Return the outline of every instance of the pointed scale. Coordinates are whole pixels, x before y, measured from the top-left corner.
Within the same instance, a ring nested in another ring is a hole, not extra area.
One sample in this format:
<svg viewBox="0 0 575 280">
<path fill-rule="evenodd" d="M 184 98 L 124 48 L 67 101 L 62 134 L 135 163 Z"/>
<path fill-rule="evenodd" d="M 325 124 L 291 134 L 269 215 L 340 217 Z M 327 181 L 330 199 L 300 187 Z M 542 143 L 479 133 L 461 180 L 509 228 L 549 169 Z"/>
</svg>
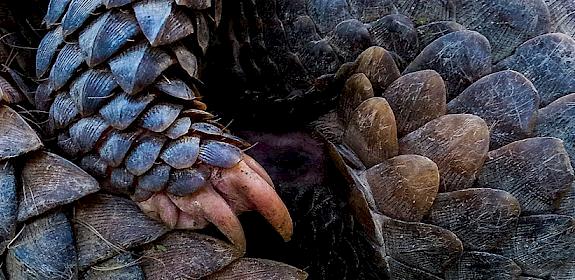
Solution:
<svg viewBox="0 0 575 280">
<path fill-rule="evenodd" d="M 86 116 L 94 114 L 109 98 L 113 96 L 112 91 L 118 87 L 118 86 L 110 72 L 106 70 L 97 70 L 91 69 L 86 71 L 76 80 L 71 84 L 70 91 L 70 96 L 75 103 L 77 110 L 82 116 Z"/>
<path fill-rule="evenodd" d="M 107 60 L 141 32 L 135 19 L 132 15 L 119 11 L 110 11 L 98 17 L 98 19 L 80 33 L 79 40 L 79 44 L 86 58 L 86 62 L 88 66 L 93 67 Z"/>
<path fill-rule="evenodd" d="M 412 154 L 421 155 L 427 157 L 435 162 L 439 168 L 439 173 L 441 180 L 440 187 L 440 192 L 451 191 L 469 188 L 475 179 L 476 174 L 483 165 L 489 149 L 489 129 L 482 119 L 473 115 L 460 114 L 458 115 L 446 115 L 429 122 L 418 129 L 408 134 L 399 140 L 399 148 L 401 154 Z"/>
<path fill-rule="evenodd" d="M 53 98 L 53 92 L 48 82 L 43 82 L 38 86 L 34 95 L 34 104 L 37 110 L 47 111 L 49 108 L 51 102 L 52 104 Z"/>
<path fill-rule="evenodd" d="M 61 212 L 57 212 L 29 222 L 22 227 L 22 231 L 11 247 L 8 251 L 5 262 L 5 267 L 8 273 L 9 279 L 77 279 L 77 255 L 74 241 L 75 241 L 71 226 L 65 214 Z"/>
<path fill-rule="evenodd" d="M 130 94 L 135 94 L 154 82 L 160 74 L 175 62 L 169 55 L 159 49 L 152 48 L 146 43 L 142 43 L 130 48 L 114 58 L 108 63 L 117 81 L 124 91 Z"/>
<path fill-rule="evenodd" d="M 66 13 L 62 19 L 62 26 L 65 36 L 70 35 L 80 28 L 98 7 L 102 4 L 100 0 L 72 0 Z"/>
<path fill-rule="evenodd" d="M 140 126 L 155 132 L 162 132 L 170 127 L 170 126 L 176 119 L 179 115 L 183 107 L 182 105 L 165 103 L 155 105 L 150 108 L 144 113 L 140 119 Z"/>
<path fill-rule="evenodd" d="M 41 148 L 42 144 L 40 139 L 36 133 L 17 112 L 6 106 L 0 106 L 0 159 L 12 158 Z"/>
<path fill-rule="evenodd" d="M 155 244 L 150 244 L 144 248 L 143 254 L 149 257 L 142 260 L 142 267 L 148 279 L 201 279 L 221 269 L 240 257 L 243 253 L 230 243 L 212 237 L 192 232 L 173 231 L 166 235 Z M 158 250 L 159 245 L 166 250 Z M 158 263 L 158 259 L 163 261 Z"/>
<path fill-rule="evenodd" d="M 58 55 L 53 65 L 49 75 L 50 86 L 54 92 L 60 89 L 69 81 L 80 66 L 84 61 L 84 57 L 80 48 L 77 43 L 67 43 L 62 49 Z"/>
<path fill-rule="evenodd" d="M 158 238 L 168 231 L 162 224 L 151 219 L 142 212 L 134 202 L 128 199 L 106 194 L 97 194 L 79 201 L 75 207 L 75 217 L 73 225 L 78 253 L 78 264 L 81 270 L 86 269 L 98 263 L 99 261 L 107 259 L 128 249 L 148 243 Z M 114 247 L 109 245 L 114 243 Z M 117 249 L 122 247 L 122 251 Z"/>
<path fill-rule="evenodd" d="M 194 31 L 192 20 L 178 7 L 173 5 L 173 0 L 145 0 L 134 4 L 134 11 L 141 29 L 152 46 L 157 46 L 169 44 L 191 35 Z"/>
<path fill-rule="evenodd" d="M 50 0 L 48 6 L 48 8 L 46 14 L 44 18 L 44 21 L 48 27 L 50 27 L 57 23 L 57 22 L 64 13 L 66 10 L 71 0 Z"/>
<path fill-rule="evenodd" d="M 569 157 L 560 139 L 548 137 L 537 137 L 518 141 L 489 152 L 485 165 L 478 177 L 477 185 L 481 187 L 499 189 L 507 191 L 518 199 L 524 214 L 535 214 L 550 213 L 556 209 L 563 195 L 569 190 L 574 179 L 574 172 L 571 166 Z"/>
<path fill-rule="evenodd" d="M 201 49 L 203 54 L 205 55 L 208 48 L 209 40 L 210 42 L 210 29 L 208 23 L 208 22 L 203 14 L 198 14 L 196 17 L 196 26 L 197 30 L 196 33 L 196 37 L 198 45 Z M 210 2 L 210 0 L 206 1 Z"/>
<path fill-rule="evenodd" d="M 200 138 L 194 137 L 189 137 L 185 136 L 171 142 L 165 147 L 160 156 L 163 161 L 172 167 L 176 169 L 182 169 L 190 167 L 195 163 L 199 153 L 200 142 Z"/>
<path fill-rule="evenodd" d="M 40 78 L 46 74 L 50 67 L 53 60 L 56 55 L 59 46 L 64 42 L 64 38 L 63 33 L 61 26 L 59 26 L 47 32 L 41 41 L 38 47 L 36 55 L 36 77 Z M 50 2 L 54 2 L 58 0 L 53 0 Z"/>
<path fill-rule="evenodd" d="M 130 126 L 146 108 L 154 99 L 154 95 L 148 94 L 143 94 L 135 96 L 131 96 L 125 93 L 122 93 L 115 96 L 110 102 L 100 109 L 100 114 L 106 121 L 109 124 L 113 127 L 119 130 L 123 130 Z"/>
<path fill-rule="evenodd" d="M 100 189 L 98 182 L 91 176 L 71 162 L 57 155 L 46 152 L 41 152 L 32 157 L 27 161 L 22 170 L 22 181 L 24 193 L 20 196 L 19 203 L 18 220 L 23 221 L 46 212 L 59 206 L 68 204 Z"/>
</svg>

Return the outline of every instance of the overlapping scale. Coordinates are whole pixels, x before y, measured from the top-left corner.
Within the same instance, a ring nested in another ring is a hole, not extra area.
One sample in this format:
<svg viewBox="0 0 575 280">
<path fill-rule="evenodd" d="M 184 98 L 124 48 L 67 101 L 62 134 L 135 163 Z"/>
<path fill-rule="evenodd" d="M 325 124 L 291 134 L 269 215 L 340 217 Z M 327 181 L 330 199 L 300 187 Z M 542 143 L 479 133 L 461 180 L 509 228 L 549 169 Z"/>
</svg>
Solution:
<svg viewBox="0 0 575 280">
<path fill-rule="evenodd" d="M 161 103 L 155 105 L 151 107 L 141 116 L 140 121 L 140 126 L 155 132 L 162 132 L 170 127 L 177 118 L 182 110 L 183 106 L 178 104 Z"/>
<path fill-rule="evenodd" d="M 85 153 L 90 151 L 95 148 L 96 143 L 100 138 L 103 134 L 109 127 L 108 123 L 102 118 L 98 116 L 94 116 L 81 119 L 77 122 L 72 125 L 69 130 L 71 140 L 79 146 L 80 152 Z"/>
<path fill-rule="evenodd" d="M 194 26 L 192 21 L 181 9 L 174 5 L 172 0 L 145 0 L 134 4 L 134 9 L 135 15 L 142 31 L 152 46 L 156 46 L 169 44 L 188 36 L 194 32 Z"/>
<path fill-rule="evenodd" d="M 173 122 L 173 123 L 165 132 L 167 137 L 171 138 L 172 139 L 176 139 L 188 133 L 192 124 L 191 118 L 187 117 L 182 117 L 184 118 L 180 118 Z"/>
<path fill-rule="evenodd" d="M 546 106 L 555 100 L 561 97 L 569 94 L 575 92 L 575 80 L 566 78 L 570 76 L 575 70 L 575 40 L 567 35 L 559 33 L 551 33 L 536 37 L 527 41 L 518 47 L 513 55 L 499 62 L 495 67 L 495 71 L 510 69 L 521 73 L 534 84 L 540 96 L 540 107 Z"/>
<path fill-rule="evenodd" d="M 203 162 L 210 165 L 217 167 L 226 168 L 230 168 L 236 165 L 241 159 L 241 150 L 235 146 L 224 142 L 208 140 L 201 143 L 198 159 Z"/>
<path fill-rule="evenodd" d="M 107 104 L 101 108 L 99 113 L 106 121 L 111 126 L 119 130 L 123 130 L 129 127 L 147 107 L 154 99 L 154 95 L 148 94 L 144 94 L 137 96 L 130 96 L 124 93 L 122 93 L 117 95 Z"/>
<path fill-rule="evenodd" d="M 139 177 L 137 187 L 138 188 L 148 192 L 159 192 L 163 190 L 166 186 L 170 177 L 171 169 L 167 164 L 163 164 L 156 165 L 146 173 Z"/>
<path fill-rule="evenodd" d="M 172 167 L 176 169 L 182 169 L 191 167 L 195 163 L 197 158 L 199 154 L 200 142 L 200 138 L 194 137 L 189 137 L 185 136 L 178 139 L 169 143 L 164 149 L 160 157 L 163 161 Z"/>
<path fill-rule="evenodd" d="M 465 114 L 457 114 L 453 115 L 445 115 L 427 123 L 418 129 L 408 134 L 399 140 L 400 154 L 417 154 L 428 157 L 438 165 L 441 179 L 440 191 L 451 191 L 463 189 L 470 187 L 475 179 L 477 173 L 481 168 L 487 157 L 489 142 L 489 130 L 485 122 L 477 116 Z"/>
<path fill-rule="evenodd" d="M 517 140 L 529 137 L 532 135 L 536 120 L 537 112 L 539 105 L 539 94 L 531 82 L 521 74 L 510 70 L 498 72 L 485 76 L 470 86 L 448 104 L 448 109 L 449 113 L 467 113 L 476 115 L 482 118 L 491 129 L 490 138 L 490 144 L 492 149 L 497 148 Z"/>
<path fill-rule="evenodd" d="M 128 49 L 109 61 L 110 68 L 116 80 L 125 92 L 132 94 L 138 93 L 147 86 L 153 83 L 160 74 L 175 62 L 168 54 L 157 48 L 152 48 L 146 43 L 141 43 Z"/>
<path fill-rule="evenodd" d="M 62 15 L 65 13 L 68 6 L 71 1 L 72 0 L 50 0 L 48 4 L 48 8 L 46 14 L 44 18 L 44 21 L 49 27 L 55 25 Z"/>
<path fill-rule="evenodd" d="M 451 33 L 441 37 L 428 45 L 421 52 L 405 69 L 404 74 L 427 69 L 434 70 L 440 74 L 446 83 L 448 101 L 461 93 L 466 87 L 485 75 L 491 72 L 491 47 L 488 40 L 481 34 L 477 32 L 464 30 Z"/>
<path fill-rule="evenodd" d="M 161 137 L 148 136 L 144 136 L 139 139 L 134 147 L 128 154 L 125 160 L 126 169 L 131 173 L 136 176 L 140 176 L 152 168 L 158 157 L 164 144 L 165 140 Z"/>
<path fill-rule="evenodd" d="M 40 78 L 45 75 L 50 68 L 52 62 L 57 53 L 59 47 L 64 41 L 63 31 L 60 26 L 48 31 L 39 44 L 38 49 L 36 55 L 36 77 Z M 50 2 L 57 2 L 54 0 Z"/>
<path fill-rule="evenodd" d="M 476 31 L 482 34 L 488 39 L 491 44 L 493 53 L 493 60 L 496 62 L 511 55 L 515 49 L 524 42 L 537 36 L 551 31 L 551 21 L 549 11 L 543 0 L 516 1 L 498 0 L 476 0 L 472 1 L 460 0 L 454 0 L 456 11 L 455 20 L 469 29 Z"/>
<path fill-rule="evenodd" d="M 84 61 L 84 57 L 80 48 L 77 43 L 66 43 L 62 49 L 59 53 L 51 69 L 49 76 L 50 86 L 52 90 L 56 91 L 61 89 L 72 78 L 74 74 L 78 69 Z"/>
<path fill-rule="evenodd" d="M 113 131 L 108 135 L 106 139 L 101 145 L 98 150 L 101 160 L 112 167 L 117 167 L 121 165 L 126 155 L 132 146 L 134 142 L 137 138 L 138 134 L 132 131 L 123 132 L 117 131 Z"/>
<path fill-rule="evenodd" d="M 171 96 L 184 100 L 192 100 L 196 98 L 195 94 L 191 88 L 183 81 L 179 79 L 173 78 L 169 78 L 167 79 L 160 79 L 156 85 L 155 84 L 156 88 L 165 93 Z"/>
<path fill-rule="evenodd" d="M 94 11 L 102 4 L 101 0 L 71 0 L 67 11 L 64 15 L 62 19 L 62 26 L 65 37 L 66 36 L 70 35 L 79 29 L 87 20 Z"/>
<path fill-rule="evenodd" d="M 109 11 L 99 17 L 89 26 L 80 33 L 78 42 L 85 56 L 86 62 L 88 66 L 93 67 L 107 60 L 141 32 L 135 18 L 130 14 L 119 11 Z"/>
<path fill-rule="evenodd" d="M 547 137 L 538 137 L 517 141 L 490 152 L 477 181 L 477 186 L 504 190 L 515 196 L 520 201 L 523 214 L 537 214 L 552 213 L 557 207 L 563 195 L 569 190 L 574 179 L 574 173 L 570 163 L 569 157 L 560 139 Z"/>
<path fill-rule="evenodd" d="M 204 172 L 200 170 L 193 168 L 186 168 L 188 169 L 175 170 L 170 174 L 170 178 L 167 185 L 167 191 L 171 194 L 178 196 L 184 196 L 192 193 L 196 191 L 206 183 L 209 177 L 209 173 Z"/>
<path fill-rule="evenodd" d="M 76 105 L 77 110 L 81 116 L 86 116 L 91 115 L 98 111 L 101 106 L 106 103 L 106 101 L 114 95 L 113 92 L 118 86 L 111 73 L 106 70 L 96 70 L 90 69 L 81 74 L 80 77 L 71 84 L 69 95 Z"/>
</svg>

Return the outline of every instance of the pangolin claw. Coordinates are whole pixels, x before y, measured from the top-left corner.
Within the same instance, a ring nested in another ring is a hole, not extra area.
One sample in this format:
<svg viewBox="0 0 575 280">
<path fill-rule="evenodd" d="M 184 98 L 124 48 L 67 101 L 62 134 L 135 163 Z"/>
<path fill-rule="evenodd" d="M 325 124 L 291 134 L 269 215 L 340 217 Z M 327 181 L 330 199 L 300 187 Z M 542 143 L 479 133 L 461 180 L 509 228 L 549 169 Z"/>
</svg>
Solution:
<svg viewBox="0 0 575 280">
<path fill-rule="evenodd" d="M 248 211 L 255 210 L 262 214 L 286 242 L 290 240 L 293 230 L 292 220 L 286 207 L 275 191 L 270 177 L 261 165 L 252 158 L 243 153 L 241 161 L 231 168 L 219 168 L 211 167 L 211 175 L 204 185 L 189 195 L 179 196 L 163 191 L 155 194 L 148 199 L 138 203 L 141 209 L 151 217 L 162 222 L 170 228 L 185 229 L 198 229 L 206 227 L 210 223 L 214 225 L 236 246 L 245 251 L 246 243 L 243 229 L 236 215 Z"/>
</svg>

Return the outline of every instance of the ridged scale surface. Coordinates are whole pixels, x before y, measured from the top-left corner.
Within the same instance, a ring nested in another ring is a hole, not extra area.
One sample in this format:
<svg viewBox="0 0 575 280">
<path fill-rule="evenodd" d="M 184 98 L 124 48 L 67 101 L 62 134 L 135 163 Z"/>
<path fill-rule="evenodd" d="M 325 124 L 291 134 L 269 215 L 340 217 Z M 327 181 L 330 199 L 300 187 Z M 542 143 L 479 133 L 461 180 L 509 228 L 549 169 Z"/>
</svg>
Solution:
<svg viewBox="0 0 575 280">
<path fill-rule="evenodd" d="M 245 145 L 241 140 L 226 133 L 223 127 L 215 122 L 212 115 L 203 111 L 207 108 L 200 100 L 197 81 L 197 74 L 212 30 L 217 24 L 214 20 L 221 5 L 208 1 L 196 8 L 186 1 L 152 0 L 131 2 L 122 1 L 74 0 L 67 2 L 52 0 L 46 18 L 49 26 L 57 25 L 43 39 L 37 57 L 39 79 L 49 72 L 41 93 L 49 114 L 47 132 L 57 137 L 60 148 L 92 174 L 102 179 L 105 187 L 116 192 L 134 194 L 137 200 L 145 200 L 155 192 L 173 186 L 186 185 L 190 178 L 181 174 L 197 174 L 196 168 L 201 165 L 229 168 L 239 161 L 241 155 L 238 146 Z M 177 189 L 178 196 L 193 192 L 192 189 Z"/>
</svg>

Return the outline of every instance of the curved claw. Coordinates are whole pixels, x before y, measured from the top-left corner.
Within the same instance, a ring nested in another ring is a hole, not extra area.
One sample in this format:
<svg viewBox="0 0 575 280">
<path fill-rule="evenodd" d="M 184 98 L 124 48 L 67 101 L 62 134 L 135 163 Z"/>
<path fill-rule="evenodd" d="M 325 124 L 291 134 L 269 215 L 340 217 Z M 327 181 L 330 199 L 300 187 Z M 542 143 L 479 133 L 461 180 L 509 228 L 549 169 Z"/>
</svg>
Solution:
<svg viewBox="0 0 575 280">
<path fill-rule="evenodd" d="M 271 186 L 275 188 L 275 187 L 271 178 L 262 166 L 255 160 L 251 157 L 245 154 L 243 156 L 243 162 L 244 162 L 254 171 L 262 178 Z"/>
<path fill-rule="evenodd" d="M 255 210 L 262 214 L 275 229 L 286 241 L 290 239 L 293 232 L 292 221 L 287 208 L 274 190 L 272 180 L 262 167 L 257 162 L 247 155 L 243 155 L 243 160 L 230 169 L 213 168 L 209 181 L 193 193 L 185 196 L 178 196 L 164 192 L 157 193 L 145 201 L 137 203 L 141 209 L 152 218 L 162 221 L 170 228 L 187 229 L 200 229 L 205 227 L 210 223 L 214 224 L 229 240 L 241 250 L 245 251 L 246 243 L 243 229 L 236 215 L 244 211 Z"/>
<path fill-rule="evenodd" d="M 292 220 L 286 207 L 275 191 L 273 187 L 268 181 L 271 181 L 261 166 L 252 164 L 256 162 L 248 156 L 244 154 L 243 159 L 234 167 L 227 169 L 216 169 L 212 174 L 211 181 L 215 189 L 228 203 L 235 212 L 238 213 L 251 210 L 255 210 L 262 214 L 275 229 L 286 241 L 290 240 L 293 230 Z M 266 175 L 260 175 L 261 171 Z"/>
<path fill-rule="evenodd" d="M 243 252 L 246 247 L 246 242 L 242 226 L 235 214 L 226 202 L 211 186 L 207 185 L 194 192 L 193 194 L 181 197 L 173 195 L 168 195 L 170 200 L 182 211 L 176 226 L 177 228 L 192 229 L 202 228 L 206 226 L 206 221 L 213 224 L 235 245 Z"/>
</svg>

